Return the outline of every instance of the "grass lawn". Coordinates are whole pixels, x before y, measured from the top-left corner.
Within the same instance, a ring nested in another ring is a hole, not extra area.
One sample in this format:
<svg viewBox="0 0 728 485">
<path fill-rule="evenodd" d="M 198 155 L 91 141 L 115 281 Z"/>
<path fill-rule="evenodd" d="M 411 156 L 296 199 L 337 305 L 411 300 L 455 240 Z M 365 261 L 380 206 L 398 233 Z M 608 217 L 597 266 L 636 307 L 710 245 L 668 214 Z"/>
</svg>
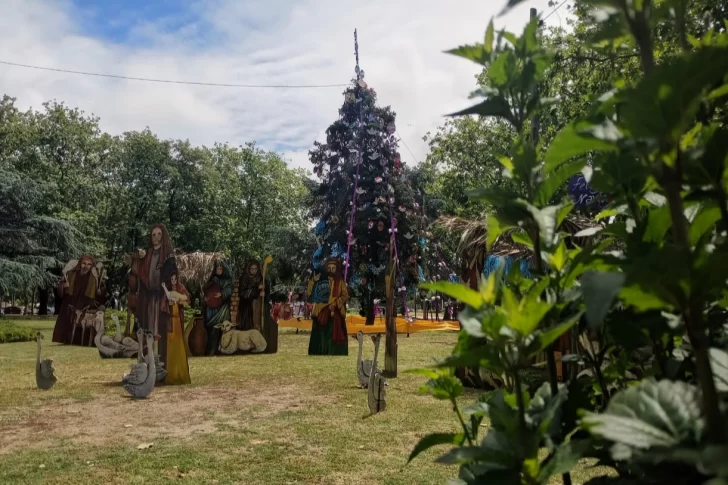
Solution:
<svg viewBox="0 0 728 485">
<path fill-rule="evenodd" d="M 424 333 L 399 338 L 400 377 L 389 382 L 387 411 L 369 418 L 365 390 L 356 389 L 356 341 L 351 340 L 349 357 L 307 357 L 308 334 L 281 331 L 278 354 L 190 359 L 192 386 L 158 387 L 148 400 L 131 401 L 120 384 L 120 376 L 130 368 L 131 359 L 101 359 L 95 348 L 59 346 L 50 342 L 54 320 L 25 320 L 17 324 L 45 332 L 43 358 L 53 358 L 59 382 L 49 391 L 39 391 L 34 384 L 35 343 L 0 344 L 0 484 L 153 484 L 157 483 L 222 484 L 445 484 L 458 470 L 432 463 L 437 454 L 431 450 L 406 467 L 406 458 L 416 442 L 428 432 L 457 430 L 457 420 L 447 404 L 417 393 L 424 377 L 404 374 L 402 370 L 429 365 L 433 358 L 448 355 L 457 339 L 456 334 Z M 576 472 L 574 484 L 583 483 L 591 473 Z M 374 351 L 370 341 L 365 342 L 365 357 Z"/>
</svg>

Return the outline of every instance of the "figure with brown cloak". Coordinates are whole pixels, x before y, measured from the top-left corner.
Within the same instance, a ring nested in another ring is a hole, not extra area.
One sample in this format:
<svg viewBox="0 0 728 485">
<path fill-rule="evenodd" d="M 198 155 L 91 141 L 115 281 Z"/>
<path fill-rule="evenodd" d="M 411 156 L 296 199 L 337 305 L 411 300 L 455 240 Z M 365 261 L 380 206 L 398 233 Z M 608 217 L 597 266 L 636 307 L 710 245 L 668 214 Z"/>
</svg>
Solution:
<svg viewBox="0 0 728 485">
<path fill-rule="evenodd" d="M 323 276 L 318 270 L 308 282 L 307 293 L 310 299 L 315 283 L 321 293 L 317 296 L 326 296 L 322 293 L 328 292 L 326 302 L 314 302 L 312 314 L 312 327 L 308 355 L 348 355 L 348 344 L 346 322 L 346 304 L 349 298 L 348 288 L 343 276 L 342 264 L 340 260 L 335 258 L 329 258 L 325 265 L 327 280 L 320 281 Z"/>
<path fill-rule="evenodd" d="M 167 337 L 170 321 L 170 307 L 162 285 L 165 275 L 170 275 L 177 272 L 173 247 L 168 233 L 164 225 L 158 224 L 153 226 L 149 235 L 146 253 L 139 270 L 136 300 L 136 319 L 143 329 L 150 331 L 161 337 L 156 344 L 157 350 L 154 354 L 159 355 L 160 361 L 167 369 Z"/>
<path fill-rule="evenodd" d="M 261 323 L 263 298 L 264 294 L 264 284 L 259 262 L 255 260 L 249 260 L 244 273 L 241 277 L 239 283 L 239 302 L 238 323 L 237 327 L 241 330 L 247 330 L 256 329 L 262 332 L 263 330 Z"/>
<path fill-rule="evenodd" d="M 103 301 L 105 291 L 103 284 L 99 285 L 99 281 L 92 271 L 94 267 L 94 260 L 91 256 L 83 255 L 79 259 L 75 268 L 64 275 L 58 287 L 58 292 L 62 297 L 62 301 L 54 329 L 52 341 L 57 343 L 79 345 L 88 345 L 93 339 L 91 332 L 87 333 L 88 337 L 85 342 L 81 340 L 83 332 L 78 328 L 74 335 L 73 331 L 76 318 L 76 310 L 92 309 L 98 306 L 98 300 Z"/>
</svg>

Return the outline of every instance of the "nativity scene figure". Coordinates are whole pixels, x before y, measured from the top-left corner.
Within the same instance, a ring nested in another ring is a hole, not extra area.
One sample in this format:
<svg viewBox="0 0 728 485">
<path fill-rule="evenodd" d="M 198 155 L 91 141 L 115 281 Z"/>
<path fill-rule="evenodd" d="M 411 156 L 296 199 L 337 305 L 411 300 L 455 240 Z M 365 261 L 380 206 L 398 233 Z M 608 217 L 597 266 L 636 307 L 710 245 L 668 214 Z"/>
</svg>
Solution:
<svg viewBox="0 0 728 485">
<path fill-rule="evenodd" d="M 184 305 L 189 304 L 189 294 L 183 285 L 178 280 L 178 275 L 175 269 L 165 280 L 163 287 L 169 305 L 170 325 L 167 335 L 167 373 L 164 384 L 173 385 L 182 385 L 191 383 L 188 360 L 189 354 L 189 348 L 185 341 L 184 312 Z"/>
<path fill-rule="evenodd" d="M 216 355 L 219 350 L 221 335 L 220 324 L 231 319 L 231 299 L 234 291 L 233 284 L 233 276 L 227 264 L 222 259 L 214 262 L 212 273 L 206 284 L 203 286 L 204 316 L 204 324 L 207 332 L 206 355 L 211 356 Z"/>
<path fill-rule="evenodd" d="M 312 327 L 308 355 L 348 355 L 348 346 L 346 322 L 346 304 L 349 299 L 349 291 L 343 275 L 342 262 L 336 258 L 328 258 L 324 266 L 325 271 L 315 270 L 307 285 L 307 296 L 313 304 L 312 317 Z"/>
<path fill-rule="evenodd" d="M 93 345 L 95 330 L 93 323 L 96 312 L 104 309 L 105 296 L 106 291 L 103 273 L 103 268 L 100 264 L 96 265 L 94 258 L 88 255 L 83 255 L 77 260 L 70 261 L 63 270 L 63 275 L 58 287 L 58 292 L 61 296 L 61 303 L 53 333 L 52 342 L 71 345 Z"/>
<path fill-rule="evenodd" d="M 260 269 L 260 263 L 256 260 L 249 260 L 246 265 L 244 272 L 239 281 L 239 302 L 238 323 L 237 328 L 240 330 L 254 330 L 262 331 L 262 307 L 264 294 L 264 281 Z"/>
<path fill-rule="evenodd" d="M 173 246 L 169 234 L 163 224 L 156 224 L 152 228 L 148 237 L 147 249 L 140 263 L 136 296 L 135 300 L 136 306 L 135 314 L 136 320 L 141 328 L 159 337 L 154 344 L 157 348 L 154 353 L 160 363 L 161 368 L 156 371 L 166 370 L 168 354 L 168 335 L 171 321 L 170 306 L 163 284 L 173 274 L 177 272 Z"/>
</svg>

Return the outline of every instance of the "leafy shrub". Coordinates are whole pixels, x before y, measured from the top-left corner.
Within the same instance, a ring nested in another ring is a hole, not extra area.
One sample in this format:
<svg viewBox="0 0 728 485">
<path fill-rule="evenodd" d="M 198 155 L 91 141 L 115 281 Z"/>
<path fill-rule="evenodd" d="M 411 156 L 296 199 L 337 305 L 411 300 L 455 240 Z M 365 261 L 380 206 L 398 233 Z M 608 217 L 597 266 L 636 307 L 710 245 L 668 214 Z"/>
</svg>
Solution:
<svg viewBox="0 0 728 485">
<path fill-rule="evenodd" d="M 25 327 L 21 327 L 8 320 L 0 320 L 0 344 L 4 343 L 23 342 L 31 341 L 35 340 L 36 331 Z"/>
<path fill-rule="evenodd" d="M 428 435 L 415 447 L 409 460 L 436 444 L 451 446 L 439 461 L 460 466 L 458 479 L 452 483 L 547 484 L 555 474 L 571 484 L 570 471 L 580 458 L 591 457 L 614 469 L 614 476 L 594 478 L 588 485 L 649 483 L 725 485 L 728 481 L 728 417 L 724 403 L 728 392 L 728 354 L 725 350 L 728 306 L 728 129 L 725 125 L 728 94 L 728 33 L 709 31 L 701 36 L 688 34 L 687 1 L 577 0 L 577 9 L 603 8 L 583 37 L 584 48 L 607 47 L 612 54 L 626 48 L 639 58 L 642 74 L 635 80 L 620 80 L 609 93 L 595 93 L 593 104 L 587 115 L 564 126 L 546 147 L 531 130 L 535 119 L 556 101 L 542 97 L 538 84 L 544 80 L 553 57 L 540 40 L 536 20 L 531 22 L 520 37 L 503 31 L 496 35 L 491 21 L 483 43 L 457 48 L 450 52 L 487 67 L 485 101 L 460 113 L 502 118 L 519 134 L 509 154 L 501 154 L 501 164 L 520 191 L 501 186 L 483 188 L 470 195 L 489 204 L 487 246 L 506 231 L 533 250 L 532 279 L 526 279 L 517 271 L 510 275 L 493 274 L 475 291 L 463 285 L 442 282 L 425 286 L 457 298 L 467 306 L 459 315 L 464 330 L 452 356 L 434 368 L 416 371 L 430 378 L 423 390 L 451 404 L 463 428 L 459 432 Z M 573 202 L 558 197 L 557 188 L 581 170 L 595 189 L 610 195 L 612 203 L 595 218 L 610 221 L 601 228 L 602 240 L 581 249 L 557 229 L 573 208 Z M 506 388 L 483 395 L 475 405 L 460 409 L 462 386 L 453 373 L 460 366 L 485 368 L 504 377 Z M 552 343 L 567 331 L 578 337 L 580 353 L 569 357 L 570 362 L 590 371 L 564 385 L 557 383 Z M 523 374 L 536 354 L 546 349 L 550 379 L 531 396 L 523 382 Z M 656 25 L 675 34 L 676 49 L 658 63 L 655 48 Z M 487 416 L 491 425 L 482 439 L 480 424 Z M 549 455 L 540 460 L 539 450 L 546 447 Z"/>
</svg>

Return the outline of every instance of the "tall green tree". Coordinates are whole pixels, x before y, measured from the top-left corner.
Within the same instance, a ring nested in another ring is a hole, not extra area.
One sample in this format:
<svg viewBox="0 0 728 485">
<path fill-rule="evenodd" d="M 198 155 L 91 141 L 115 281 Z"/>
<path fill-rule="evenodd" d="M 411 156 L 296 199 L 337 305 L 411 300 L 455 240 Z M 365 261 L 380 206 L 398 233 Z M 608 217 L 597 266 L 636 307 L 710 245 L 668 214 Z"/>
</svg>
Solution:
<svg viewBox="0 0 728 485">
<path fill-rule="evenodd" d="M 53 270 L 70 258 L 75 257 L 84 249 L 79 233 L 72 224 L 62 220 L 38 214 L 38 209 L 43 205 L 45 192 L 42 186 L 16 171 L 0 168 L 0 297 L 13 293 L 33 291 L 38 287 L 43 288 L 54 285 L 59 279 Z"/>
<path fill-rule="evenodd" d="M 322 181 L 313 198 L 313 215 L 318 221 L 316 230 L 322 244 L 313 257 L 319 263 L 328 257 L 349 257 L 347 274 L 349 285 L 364 304 L 368 324 L 374 323 L 373 298 L 385 296 L 385 276 L 388 265 L 396 255 L 400 266 L 411 265 L 419 250 L 418 239 L 423 228 L 420 206 L 411 187 L 407 183 L 395 136 L 395 114 L 390 107 L 377 106 L 376 93 L 361 79 L 355 81 L 344 93 L 344 102 L 339 111 L 340 117 L 326 130 L 326 143 L 316 143 L 309 155 L 315 172 Z M 417 283 L 412 271 L 400 271 L 404 286 Z M 393 232 L 395 245 L 391 244 L 390 236 Z"/>
</svg>

